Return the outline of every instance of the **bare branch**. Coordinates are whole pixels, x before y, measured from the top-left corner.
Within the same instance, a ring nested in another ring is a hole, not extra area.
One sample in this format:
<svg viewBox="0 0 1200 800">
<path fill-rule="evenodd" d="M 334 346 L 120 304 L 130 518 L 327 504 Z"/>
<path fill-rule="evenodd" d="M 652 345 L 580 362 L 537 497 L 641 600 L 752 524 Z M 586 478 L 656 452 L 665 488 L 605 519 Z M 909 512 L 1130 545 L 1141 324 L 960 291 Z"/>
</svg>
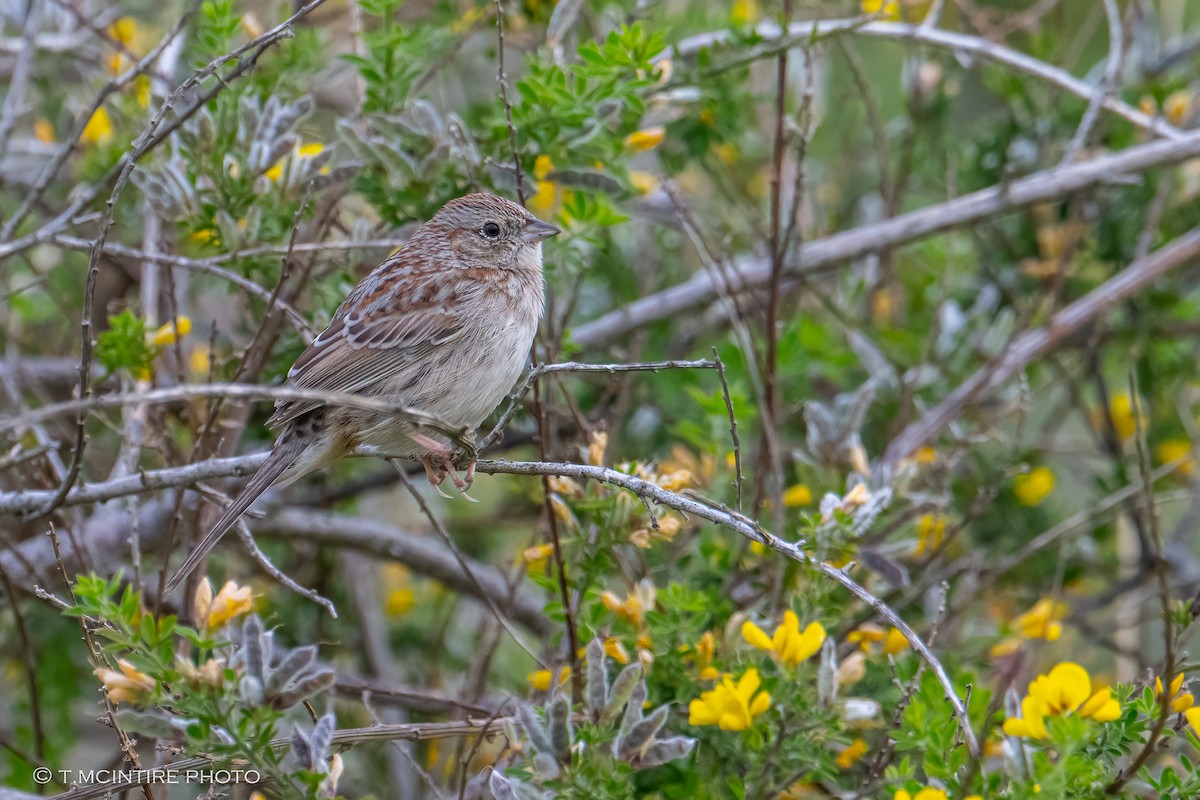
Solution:
<svg viewBox="0 0 1200 800">
<path fill-rule="evenodd" d="M 815 274 L 855 258 L 919 240 L 1113 180 L 1200 156 L 1200 133 L 1192 133 L 1182 138 L 1154 142 L 1129 148 L 1118 153 L 1067 166 L 1058 166 L 1006 184 L 1001 184 L 893 218 L 810 241 L 798 248 L 796 256 L 785 264 L 785 276 Z M 647 296 L 572 329 L 571 341 L 584 348 L 598 348 L 640 327 L 678 315 L 686 310 L 712 301 L 720 288 L 712 275 L 700 273 L 685 282 Z M 749 258 L 734 265 L 731 276 L 736 288 L 743 291 L 764 286 L 770 279 L 770 264 L 767 258 Z"/>
</svg>

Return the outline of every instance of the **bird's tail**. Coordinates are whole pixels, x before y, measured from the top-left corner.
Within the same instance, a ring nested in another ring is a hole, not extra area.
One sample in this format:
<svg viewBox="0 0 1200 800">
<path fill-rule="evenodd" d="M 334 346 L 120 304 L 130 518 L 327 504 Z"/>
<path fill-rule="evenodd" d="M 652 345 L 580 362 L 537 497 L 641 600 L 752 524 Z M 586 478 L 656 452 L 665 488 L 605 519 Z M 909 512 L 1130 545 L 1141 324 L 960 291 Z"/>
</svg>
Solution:
<svg viewBox="0 0 1200 800">
<path fill-rule="evenodd" d="M 248 508 L 279 479 L 282 474 L 298 460 L 309 442 L 298 436 L 290 441 L 277 443 L 271 453 L 241 491 L 233 500 L 168 582 L 165 589 L 169 592 L 188 577 Z"/>
</svg>

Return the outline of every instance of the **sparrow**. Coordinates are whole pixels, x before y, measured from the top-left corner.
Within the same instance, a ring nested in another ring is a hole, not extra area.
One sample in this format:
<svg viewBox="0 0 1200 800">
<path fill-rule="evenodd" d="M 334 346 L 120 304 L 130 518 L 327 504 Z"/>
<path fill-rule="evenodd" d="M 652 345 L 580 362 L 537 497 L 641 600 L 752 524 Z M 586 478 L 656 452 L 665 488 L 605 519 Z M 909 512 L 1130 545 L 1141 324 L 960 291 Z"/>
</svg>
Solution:
<svg viewBox="0 0 1200 800">
<path fill-rule="evenodd" d="M 473 432 L 507 395 L 526 365 L 544 305 L 542 242 L 561 231 L 532 215 L 520 205 L 492 194 L 474 193 L 450 201 L 416 231 L 403 246 L 356 285 L 335 312 L 327 328 L 312 341 L 290 369 L 284 386 L 369 397 L 429 414 L 448 427 Z M 258 497 L 272 486 L 283 486 L 356 452 L 420 459 L 431 483 L 437 488 L 448 475 L 462 493 L 470 486 L 474 470 L 473 452 L 464 480 L 455 471 L 452 441 L 399 415 L 326 405 L 316 401 L 278 400 L 267 426 L 279 432 L 268 458 L 227 507 L 166 585 L 168 592 L 188 576 Z"/>
</svg>

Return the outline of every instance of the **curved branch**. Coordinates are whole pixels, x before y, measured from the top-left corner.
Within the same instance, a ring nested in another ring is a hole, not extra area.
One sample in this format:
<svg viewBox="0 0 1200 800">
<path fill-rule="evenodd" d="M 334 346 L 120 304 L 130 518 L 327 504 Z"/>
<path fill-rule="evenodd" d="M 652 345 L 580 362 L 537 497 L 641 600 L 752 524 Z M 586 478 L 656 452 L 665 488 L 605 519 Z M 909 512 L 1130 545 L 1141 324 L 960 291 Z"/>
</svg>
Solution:
<svg viewBox="0 0 1200 800">
<path fill-rule="evenodd" d="M 1084 162 L 1054 168 L 878 222 L 810 241 L 798 249 L 796 256 L 785 264 L 784 277 L 819 273 L 845 261 L 915 241 L 1113 180 L 1200 156 L 1200 133 L 1191 133 L 1181 138 L 1152 142 Z M 719 290 L 712 277 L 706 273 L 635 301 L 572 329 L 570 341 L 584 348 L 600 347 L 640 327 L 675 316 L 691 308 L 712 301 Z M 770 279 L 770 263 L 764 258 L 749 258 L 732 266 L 727 280 L 732 290 L 743 291 L 765 285 Z"/>
<path fill-rule="evenodd" d="M 810 44 L 814 38 L 840 34 L 849 34 L 929 45 L 988 60 L 1049 83 L 1088 101 L 1095 95 L 1096 88 L 1064 70 L 1016 50 L 979 37 L 926 26 L 884 21 L 866 21 L 862 18 L 797 22 L 789 24 L 786 36 L 781 35 L 781 28 L 774 22 L 762 22 L 755 31 L 768 45 L 789 47 Z M 1125 119 L 1136 126 L 1166 138 L 1176 139 L 1184 137 L 1185 133 L 1162 119 L 1150 116 L 1115 97 L 1105 97 L 1101 104 L 1103 108 Z M 671 48 L 671 52 L 683 56 L 691 56 L 706 48 L 726 42 L 733 34 L 729 31 L 714 31 L 685 38 Z M 657 60 L 665 59 L 671 54 L 665 51 Z"/>
</svg>

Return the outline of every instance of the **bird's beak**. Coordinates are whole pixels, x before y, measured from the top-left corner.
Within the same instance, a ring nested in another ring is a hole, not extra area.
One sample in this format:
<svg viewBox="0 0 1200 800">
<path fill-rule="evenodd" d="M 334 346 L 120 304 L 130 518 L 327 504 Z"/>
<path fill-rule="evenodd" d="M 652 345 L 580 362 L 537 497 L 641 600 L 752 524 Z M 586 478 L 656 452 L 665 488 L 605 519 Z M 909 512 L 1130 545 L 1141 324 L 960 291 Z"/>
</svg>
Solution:
<svg viewBox="0 0 1200 800">
<path fill-rule="evenodd" d="M 561 233 L 560 229 L 555 226 L 540 220 L 535 219 L 526 225 L 521 234 L 521 238 L 525 243 L 530 244 L 537 243 Z"/>
</svg>

